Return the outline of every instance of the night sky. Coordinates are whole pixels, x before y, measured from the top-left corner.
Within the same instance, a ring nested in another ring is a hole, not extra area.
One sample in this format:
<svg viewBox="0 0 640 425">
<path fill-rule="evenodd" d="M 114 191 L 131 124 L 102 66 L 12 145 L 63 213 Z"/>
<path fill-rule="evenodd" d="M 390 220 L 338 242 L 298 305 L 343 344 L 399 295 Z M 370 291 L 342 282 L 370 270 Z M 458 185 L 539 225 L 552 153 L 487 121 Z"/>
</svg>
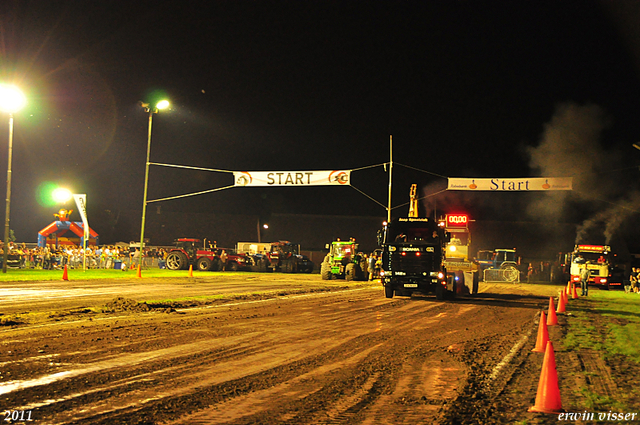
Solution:
<svg viewBox="0 0 640 425">
<path fill-rule="evenodd" d="M 0 80 L 21 86 L 29 104 L 15 115 L 11 225 L 19 241 L 36 242 L 37 232 L 51 222 L 59 207 L 43 198 L 50 185 L 65 185 L 76 193 L 86 193 L 91 227 L 100 232 L 112 213 L 142 209 L 148 116 L 138 104 L 164 94 L 172 103 L 171 109 L 154 115 L 151 161 L 234 171 L 355 169 L 389 161 L 389 135 L 394 145 L 394 206 L 407 203 L 410 183 L 419 183 L 421 196 L 441 191 L 448 177 L 574 176 L 574 193 L 546 194 L 445 193 L 424 199 L 426 209 L 469 211 L 476 219 L 611 223 L 632 228 L 640 225 L 638 188 L 640 152 L 630 145 L 639 141 L 640 91 L 640 4 L 621 1 L 370 1 L 75 1 L 7 0 L 0 16 Z M 167 211 L 265 214 L 274 213 L 386 216 L 386 210 L 351 187 L 327 188 L 239 188 L 154 204 Z M 149 200 L 232 185 L 232 174 L 153 167 L 150 173 Z M 388 176 L 381 165 L 352 173 L 353 186 L 386 205 Z M 0 147 L 7 145 L 8 116 L 0 120 Z M 6 174 L 7 148 L 0 150 L 0 175 Z M 406 207 L 395 209 L 394 214 L 406 214 Z"/>
</svg>

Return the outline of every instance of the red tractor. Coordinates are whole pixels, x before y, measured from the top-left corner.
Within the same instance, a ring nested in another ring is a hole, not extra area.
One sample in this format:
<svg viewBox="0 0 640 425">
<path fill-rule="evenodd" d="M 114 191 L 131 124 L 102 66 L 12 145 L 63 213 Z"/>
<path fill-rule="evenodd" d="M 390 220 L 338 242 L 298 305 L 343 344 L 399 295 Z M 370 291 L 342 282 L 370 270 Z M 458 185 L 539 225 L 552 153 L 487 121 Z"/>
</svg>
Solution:
<svg viewBox="0 0 640 425">
<path fill-rule="evenodd" d="M 300 272 L 305 273 L 313 273 L 314 265 L 308 257 L 300 254 L 300 246 L 287 241 L 271 242 L 271 251 L 267 254 L 269 263 L 268 261 L 267 267 L 272 270 L 290 273 Z"/>
<path fill-rule="evenodd" d="M 181 238 L 174 241 L 175 247 L 170 250 L 167 256 L 166 263 L 166 267 L 171 270 L 186 270 L 191 265 L 198 270 L 203 271 L 211 270 L 215 271 L 222 270 L 222 262 L 215 247 L 207 244 L 199 239 L 187 238 Z"/>
</svg>

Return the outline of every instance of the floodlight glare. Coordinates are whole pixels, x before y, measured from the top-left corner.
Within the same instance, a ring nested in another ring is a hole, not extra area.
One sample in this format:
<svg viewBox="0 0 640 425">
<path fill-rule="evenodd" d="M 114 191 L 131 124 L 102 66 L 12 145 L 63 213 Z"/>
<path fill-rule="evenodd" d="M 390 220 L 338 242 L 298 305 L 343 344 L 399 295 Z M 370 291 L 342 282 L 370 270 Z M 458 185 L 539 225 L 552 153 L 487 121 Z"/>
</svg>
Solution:
<svg viewBox="0 0 640 425">
<path fill-rule="evenodd" d="M 156 105 L 156 109 L 160 110 L 165 109 L 169 106 L 169 101 L 167 100 L 160 100 Z"/>
<path fill-rule="evenodd" d="M 26 103 L 26 99 L 22 92 L 16 87 L 11 85 L 0 85 L 0 109 L 5 112 L 12 113 L 16 112 L 22 108 Z"/>
<path fill-rule="evenodd" d="M 52 192 L 52 196 L 55 201 L 59 203 L 63 203 L 69 201 L 72 197 L 73 196 L 71 192 L 67 189 L 63 188 L 57 188 Z"/>
</svg>

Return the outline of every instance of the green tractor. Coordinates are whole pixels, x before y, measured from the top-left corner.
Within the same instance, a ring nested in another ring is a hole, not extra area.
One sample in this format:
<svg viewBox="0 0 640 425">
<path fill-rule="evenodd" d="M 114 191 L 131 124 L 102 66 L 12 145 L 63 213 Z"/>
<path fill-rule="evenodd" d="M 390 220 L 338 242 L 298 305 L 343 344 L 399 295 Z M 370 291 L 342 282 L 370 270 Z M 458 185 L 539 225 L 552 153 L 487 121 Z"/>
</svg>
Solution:
<svg viewBox="0 0 640 425">
<path fill-rule="evenodd" d="M 338 279 L 344 279 L 348 281 L 357 280 L 367 280 L 367 267 L 365 257 L 360 253 L 358 253 L 358 245 L 354 239 L 347 241 L 342 241 L 338 240 L 326 245 L 325 248 L 329 250 L 321 265 L 321 276 L 323 280 Z"/>
</svg>

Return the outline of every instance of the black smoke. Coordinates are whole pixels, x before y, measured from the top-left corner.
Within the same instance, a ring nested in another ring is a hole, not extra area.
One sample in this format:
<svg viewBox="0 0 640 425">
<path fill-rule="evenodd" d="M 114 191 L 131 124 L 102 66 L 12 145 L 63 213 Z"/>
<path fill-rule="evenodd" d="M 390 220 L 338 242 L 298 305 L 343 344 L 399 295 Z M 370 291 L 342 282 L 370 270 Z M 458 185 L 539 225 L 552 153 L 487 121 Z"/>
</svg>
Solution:
<svg viewBox="0 0 640 425">
<path fill-rule="evenodd" d="M 556 221 L 578 221 L 582 223 L 577 227 L 576 243 L 594 243 L 598 242 L 609 244 L 614 234 L 627 219 L 640 210 L 640 196 L 636 190 L 621 184 L 619 176 L 616 172 L 622 168 L 623 160 L 622 153 L 614 149 L 604 147 L 602 142 L 603 134 L 610 125 L 611 120 L 602 108 L 593 104 L 583 105 L 570 102 L 558 105 L 550 122 L 545 125 L 539 144 L 526 150 L 530 160 L 529 164 L 534 175 L 548 177 L 573 177 L 573 192 L 547 192 L 526 207 L 528 214 L 533 217 L 543 216 Z"/>
</svg>

